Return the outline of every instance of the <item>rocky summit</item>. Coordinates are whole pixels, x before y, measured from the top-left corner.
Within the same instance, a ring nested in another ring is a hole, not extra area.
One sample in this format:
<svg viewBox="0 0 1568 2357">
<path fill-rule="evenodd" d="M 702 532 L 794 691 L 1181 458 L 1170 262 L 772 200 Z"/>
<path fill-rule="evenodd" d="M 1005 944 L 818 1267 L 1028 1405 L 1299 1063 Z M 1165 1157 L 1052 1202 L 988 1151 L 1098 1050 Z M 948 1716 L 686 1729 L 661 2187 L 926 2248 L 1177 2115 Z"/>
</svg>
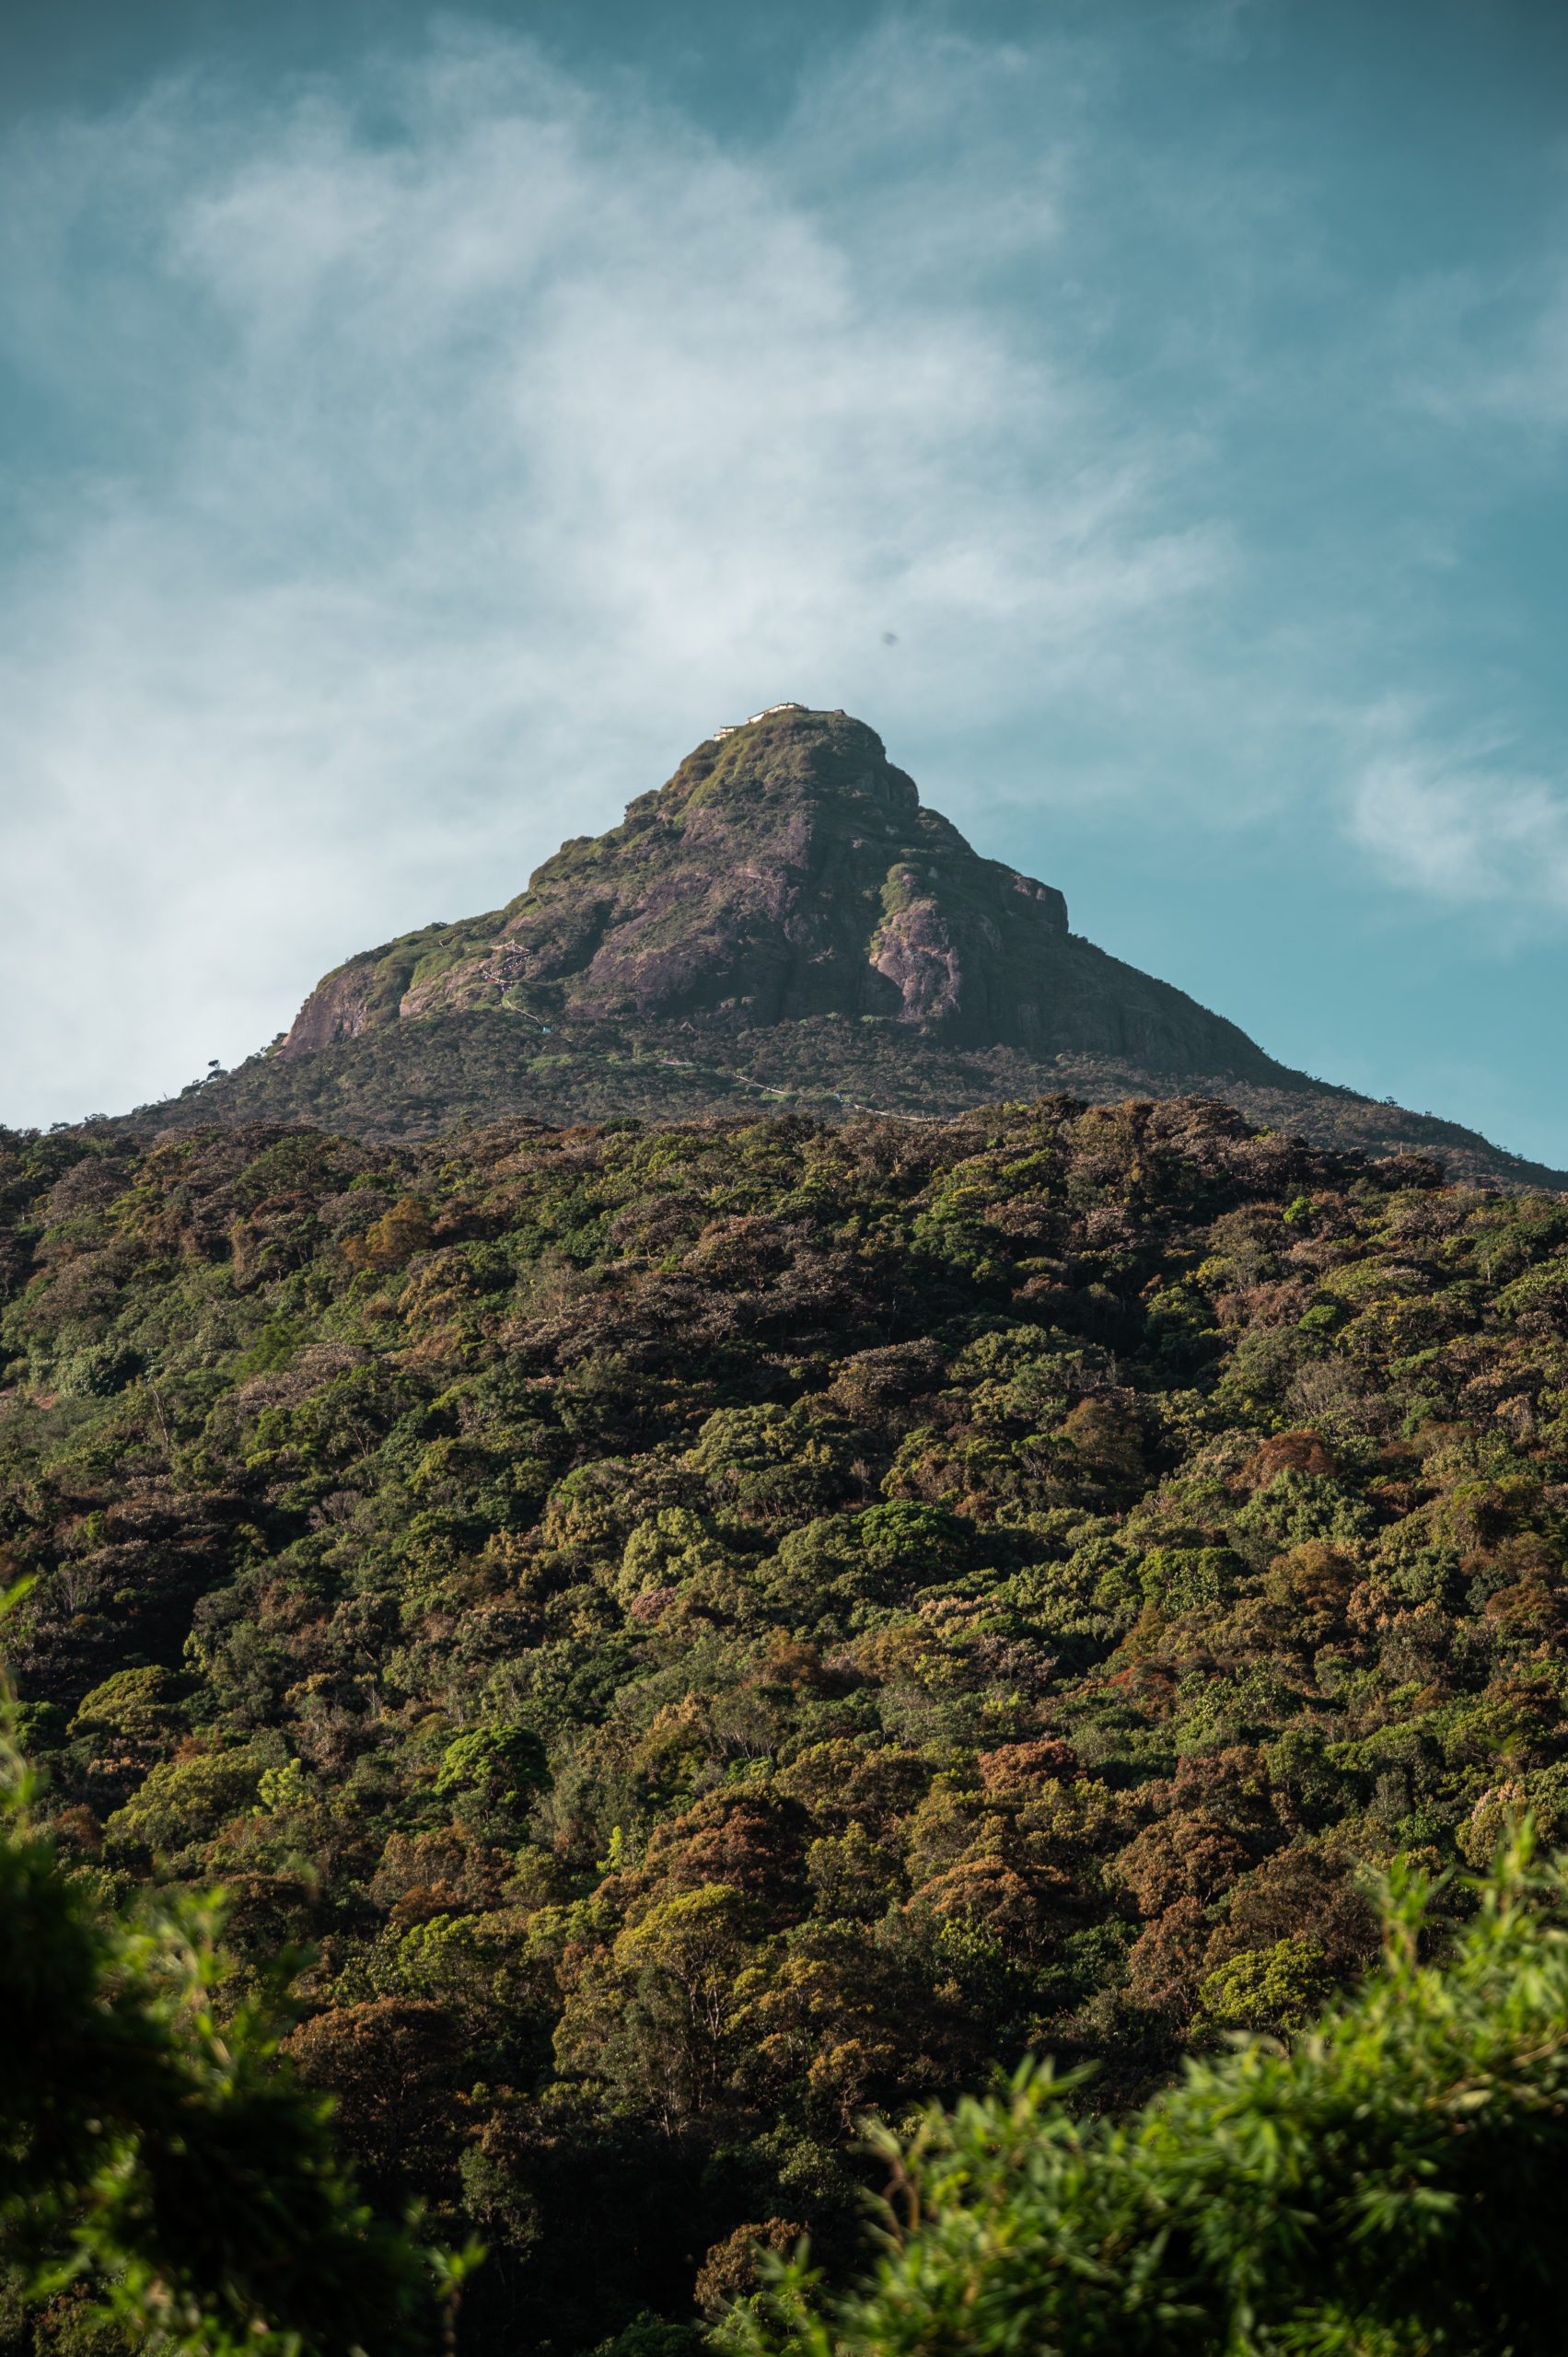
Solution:
<svg viewBox="0 0 1568 2357">
<path fill-rule="evenodd" d="M 1283 1077 L 1282 1070 L 1233 1025 L 1071 934 L 1063 892 L 976 853 L 948 819 L 922 805 L 914 781 L 889 761 L 877 732 L 846 714 L 784 705 L 714 735 L 691 753 L 667 785 L 633 802 L 621 826 L 600 837 L 573 839 L 536 872 L 525 892 L 494 915 L 408 936 L 338 968 L 310 994 L 282 1048 L 285 1057 L 307 1054 L 369 1029 L 444 1011 L 517 1007 L 565 1018 L 689 1020 L 754 1028 L 830 1016 L 891 1020 L 942 1046 L 1012 1047 L 1034 1055 L 1105 1054 L 1174 1076 Z"/>
<path fill-rule="evenodd" d="M 1234 1024 L 1071 932 L 1063 892 L 975 850 L 891 761 L 875 730 L 845 713 L 784 703 L 714 733 L 605 835 L 571 839 L 497 911 L 431 926 L 347 960 L 312 990 L 287 1035 L 259 1057 L 133 1119 L 167 1125 L 286 1120 L 366 1138 L 430 1136 L 455 1123 L 523 1115 L 549 1123 L 631 1117 L 681 1119 L 768 1105 L 834 1117 L 846 1110 L 945 1117 L 981 1103 L 1067 1093 L 1090 1101 L 1202 1095 L 1228 1101 L 1253 1121 L 1376 1155 L 1434 1150 L 1457 1175 L 1513 1185 L 1563 1186 L 1564 1176 L 1507 1155 L 1459 1126 L 1363 1097 L 1282 1066 Z"/>
</svg>

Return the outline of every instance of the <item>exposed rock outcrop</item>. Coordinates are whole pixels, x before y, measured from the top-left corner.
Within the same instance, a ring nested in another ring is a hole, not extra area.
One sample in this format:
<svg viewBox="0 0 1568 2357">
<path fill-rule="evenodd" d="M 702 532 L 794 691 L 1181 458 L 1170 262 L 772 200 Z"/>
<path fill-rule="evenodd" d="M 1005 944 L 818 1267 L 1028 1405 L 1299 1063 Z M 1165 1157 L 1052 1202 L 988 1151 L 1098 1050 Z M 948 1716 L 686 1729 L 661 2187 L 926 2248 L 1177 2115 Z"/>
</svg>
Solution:
<svg viewBox="0 0 1568 2357">
<path fill-rule="evenodd" d="M 430 1137 L 458 1123 L 521 1115 L 552 1123 L 797 1109 L 821 1118 L 858 1109 L 923 1117 L 1064 1090 L 1092 1101 L 1202 1095 L 1315 1142 L 1381 1155 L 1433 1154 L 1457 1176 L 1516 1187 L 1568 1188 L 1568 1176 L 1514 1157 L 1457 1125 L 1335 1088 L 1279 1065 L 1234 1025 L 1071 933 L 1061 891 L 980 853 L 920 796 L 870 728 L 843 714 L 784 704 L 714 734 L 604 836 L 568 841 L 505 908 L 457 924 L 435 924 L 346 962 L 318 984 L 280 1047 L 126 1120 L 134 1128 L 286 1120 L 365 1137 Z"/>
<path fill-rule="evenodd" d="M 703 743 L 662 789 L 633 802 L 621 825 L 600 838 L 575 838 L 540 868 L 520 898 L 490 916 L 408 936 L 336 970 L 310 994 L 283 1048 L 290 1058 L 432 1013 L 512 1005 L 554 1020 L 725 1021 L 745 1030 L 831 1016 L 893 1019 L 950 1047 L 1013 1046 L 1031 1055 L 1104 1054 L 1160 1074 L 1275 1079 L 1282 1070 L 1232 1024 L 1071 935 L 1062 892 L 976 853 L 947 819 L 922 806 L 913 781 L 889 761 L 876 732 L 844 714 L 784 706 Z"/>
</svg>

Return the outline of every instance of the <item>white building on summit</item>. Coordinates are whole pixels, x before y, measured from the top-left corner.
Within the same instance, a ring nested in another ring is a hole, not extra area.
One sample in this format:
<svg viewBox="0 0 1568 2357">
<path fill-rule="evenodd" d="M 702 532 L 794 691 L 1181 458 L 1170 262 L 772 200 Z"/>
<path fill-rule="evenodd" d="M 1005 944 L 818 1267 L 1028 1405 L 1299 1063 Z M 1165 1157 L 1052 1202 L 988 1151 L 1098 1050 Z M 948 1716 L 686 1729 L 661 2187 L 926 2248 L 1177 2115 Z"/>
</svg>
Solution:
<svg viewBox="0 0 1568 2357">
<path fill-rule="evenodd" d="M 765 708 L 749 716 L 743 723 L 722 725 L 712 733 L 708 741 L 717 741 L 738 731 L 739 727 L 749 726 L 764 717 L 782 712 L 802 712 L 809 708 L 799 702 L 787 701 Z"/>
</svg>

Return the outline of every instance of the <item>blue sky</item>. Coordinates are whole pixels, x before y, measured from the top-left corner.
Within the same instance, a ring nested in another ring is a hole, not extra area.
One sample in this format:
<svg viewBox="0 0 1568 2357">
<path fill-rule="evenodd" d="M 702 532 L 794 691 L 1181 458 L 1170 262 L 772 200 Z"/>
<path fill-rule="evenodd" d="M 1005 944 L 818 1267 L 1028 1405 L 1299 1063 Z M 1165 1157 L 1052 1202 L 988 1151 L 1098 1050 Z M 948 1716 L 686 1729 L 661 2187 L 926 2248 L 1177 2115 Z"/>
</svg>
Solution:
<svg viewBox="0 0 1568 2357">
<path fill-rule="evenodd" d="M 1514 1148 L 1568 1166 L 1563 1010 L 1568 1002 L 1568 11 L 1545 0 L 1097 0 L 1097 5 L 521 6 L 10 4 L 0 153 L 0 1120 L 47 1122 L 151 1097 L 268 1039 L 330 963 L 417 923 L 497 904 L 563 834 L 599 830 L 715 724 L 785 696 L 858 712 L 977 844 L 1063 887 L 1077 929 L 1217 1006 L 1288 1062 L 1471 1122 Z"/>
</svg>

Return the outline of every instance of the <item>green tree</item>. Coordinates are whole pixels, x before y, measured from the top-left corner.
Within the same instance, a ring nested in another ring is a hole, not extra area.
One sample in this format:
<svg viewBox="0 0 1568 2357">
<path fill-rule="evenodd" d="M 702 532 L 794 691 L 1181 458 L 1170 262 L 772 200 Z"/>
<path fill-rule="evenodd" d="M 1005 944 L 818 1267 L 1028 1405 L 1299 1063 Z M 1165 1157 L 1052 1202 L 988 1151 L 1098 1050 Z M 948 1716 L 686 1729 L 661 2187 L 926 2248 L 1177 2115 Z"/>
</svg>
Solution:
<svg viewBox="0 0 1568 2357">
<path fill-rule="evenodd" d="M 439 2339 L 438 2288 L 443 2273 L 453 2290 L 467 2263 L 420 2251 L 408 2235 L 375 2221 L 335 2159 L 327 2107 L 275 2060 L 286 2016 L 279 1977 L 259 1996 L 223 2012 L 222 1905 L 214 1896 L 150 1902 L 132 1917 L 96 1907 L 87 1885 L 68 1875 L 31 1817 L 32 1782 L 0 1724 L 0 2013 L 6 2054 L 0 2078 L 0 2247 L 27 2296 L 42 2302 L 70 2284 L 84 2290 L 99 2315 L 163 2349 L 260 2357 L 345 2357 L 361 2349 L 386 2357 L 432 2349 Z"/>
<path fill-rule="evenodd" d="M 1436 1885 L 1415 1874 L 1391 1886 L 1382 1966 L 1357 1996 L 1324 2015 L 1292 2050 L 1265 2039 L 1189 2067 L 1179 2085 L 1126 2120 L 1079 2119 L 1065 2099 L 1074 2084 L 1028 2064 L 1002 2095 L 928 2111 L 912 2137 L 870 2131 L 894 2175 L 883 2256 L 860 2285 L 835 2295 L 803 2258 L 777 2269 L 771 2289 L 731 2312 L 721 2337 L 731 2357 L 1009 2357 L 1013 2354 L 1294 2357 L 1545 2357 L 1560 2350 L 1568 2265 L 1557 2223 L 1568 2141 L 1568 1861 L 1537 1868 L 1525 1833 L 1479 1886 L 1479 1904 L 1445 1956 L 1427 1956 Z"/>
</svg>

